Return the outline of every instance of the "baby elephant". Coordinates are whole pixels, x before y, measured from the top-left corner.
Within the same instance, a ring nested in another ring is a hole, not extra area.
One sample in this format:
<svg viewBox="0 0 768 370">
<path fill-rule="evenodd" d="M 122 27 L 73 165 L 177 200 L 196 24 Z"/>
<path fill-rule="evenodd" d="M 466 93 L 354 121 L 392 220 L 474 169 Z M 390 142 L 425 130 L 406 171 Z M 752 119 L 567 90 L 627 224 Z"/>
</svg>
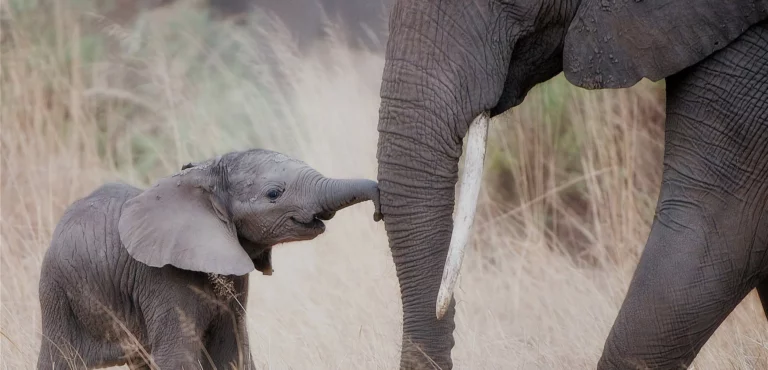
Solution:
<svg viewBox="0 0 768 370">
<path fill-rule="evenodd" d="M 375 206 L 374 220 L 380 220 L 378 187 L 374 181 L 360 179 L 344 180 L 326 178 L 304 163 L 276 152 L 257 149 L 230 153 L 202 163 L 185 165 L 179 173 L 162 179 L 145 191 L 125 184 L 107 184 L 71 205 L 62 216 L 43 261 L 39 289 L 43 335 L 37 369 L 94 368 L 127 364 L 135 368 L 156 367 L 162 369 L 254 368 L 250 355 L 245 319 L 249 274 L 254 268 L 271 276 L 271 248 L 280 243 L 313 239 L 325 231 L 324 220 L 330 220 L 338 210 L 371 199 Z"/>
</svg>

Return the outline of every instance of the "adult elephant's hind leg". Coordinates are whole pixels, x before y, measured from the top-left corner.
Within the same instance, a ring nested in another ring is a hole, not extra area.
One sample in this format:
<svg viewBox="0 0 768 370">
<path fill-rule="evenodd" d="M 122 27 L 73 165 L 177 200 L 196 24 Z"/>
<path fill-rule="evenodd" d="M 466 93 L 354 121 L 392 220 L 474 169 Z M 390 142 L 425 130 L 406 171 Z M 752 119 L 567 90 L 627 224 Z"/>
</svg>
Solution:
<svg viewBox="0 0 768 370">
<path fill-rule="evenodd" d="M 688 367 L 704 344 L 728 315 L 765 275 L 768 228 L 766 205 L 768 193 L 768 32 L 764 24 L 752 28 L 726 48 L 689 69 L 667 79 L 667 114 L 663 181 L 652 229 L 626 297 L 606 342 L 598 369 L 675 369 Z"/>
</svg>

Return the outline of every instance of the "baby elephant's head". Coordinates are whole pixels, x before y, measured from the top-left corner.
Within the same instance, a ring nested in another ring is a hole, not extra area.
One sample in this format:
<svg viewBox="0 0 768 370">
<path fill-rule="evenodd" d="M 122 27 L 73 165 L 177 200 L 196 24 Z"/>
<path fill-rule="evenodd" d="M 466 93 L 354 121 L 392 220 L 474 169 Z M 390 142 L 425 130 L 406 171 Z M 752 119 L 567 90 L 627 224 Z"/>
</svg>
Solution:
<svg viewBox="0 0 768 370">
<path fill-rule="evenodd" d="M 230 153 L 205 162 L 183 166 L 181 172 L 160 180 L 150 188 L 124 204 L 119 222 L 119 233 L 122 242 L 134 259 L 153 267 L 169 265 L 184 269 L 226 275 L 244 275 L 256 268 L 266 274 L 271 274 L 270 247 L 280 243 L 313 239 L 325 231 L 324 222 L 331 219 L 336 211 L 367 200 L 373 201 L 375 207 L 374 221 L 380 220 L 378 187 L 374 181 L 362 179 L 333 179 L 325 177 L 304 163 L 273 151 L 256 149 L 247 151 Z"/>
</svg>

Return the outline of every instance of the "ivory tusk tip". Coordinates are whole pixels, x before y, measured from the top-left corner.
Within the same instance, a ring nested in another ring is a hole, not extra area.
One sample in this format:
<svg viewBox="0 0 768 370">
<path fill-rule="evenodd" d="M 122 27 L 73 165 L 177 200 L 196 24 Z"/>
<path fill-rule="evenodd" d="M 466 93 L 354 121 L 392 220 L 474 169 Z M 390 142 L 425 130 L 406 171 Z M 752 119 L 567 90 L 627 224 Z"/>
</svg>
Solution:
<svg viewBox="0 0 768 370">
<path fill-rule="evenodd" d="M 448 310 L 450 303 L 450 296 L 446 297 L 446 293 L 441 289 L 438 296 L 436 308 L 436 316 L 437 320 L 442 320 L 442 319 Z"/>
</svg>

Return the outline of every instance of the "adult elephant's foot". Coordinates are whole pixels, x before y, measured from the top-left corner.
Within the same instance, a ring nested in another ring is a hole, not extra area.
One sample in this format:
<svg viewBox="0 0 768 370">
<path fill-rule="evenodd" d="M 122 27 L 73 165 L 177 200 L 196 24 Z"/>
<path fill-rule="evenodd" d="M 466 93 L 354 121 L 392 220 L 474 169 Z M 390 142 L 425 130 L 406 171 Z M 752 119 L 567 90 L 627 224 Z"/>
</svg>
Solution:
<svg viewBox="0 0 768 370">
<path fill-rule="evenodd" d="M 623 304 L 605 345 L 598 369 L 676 369 L 688 367 L 711 335 L 746 295 L 766 276 L 768 236 L 768 151 L 768 61 L 764 58 L 768 45 L 768 28 L 762 24 L 754 26 L 723 50 L 667 80 L 667 114 L 663 181 L 655 217 L 649 238 Z"/>
</svg>

